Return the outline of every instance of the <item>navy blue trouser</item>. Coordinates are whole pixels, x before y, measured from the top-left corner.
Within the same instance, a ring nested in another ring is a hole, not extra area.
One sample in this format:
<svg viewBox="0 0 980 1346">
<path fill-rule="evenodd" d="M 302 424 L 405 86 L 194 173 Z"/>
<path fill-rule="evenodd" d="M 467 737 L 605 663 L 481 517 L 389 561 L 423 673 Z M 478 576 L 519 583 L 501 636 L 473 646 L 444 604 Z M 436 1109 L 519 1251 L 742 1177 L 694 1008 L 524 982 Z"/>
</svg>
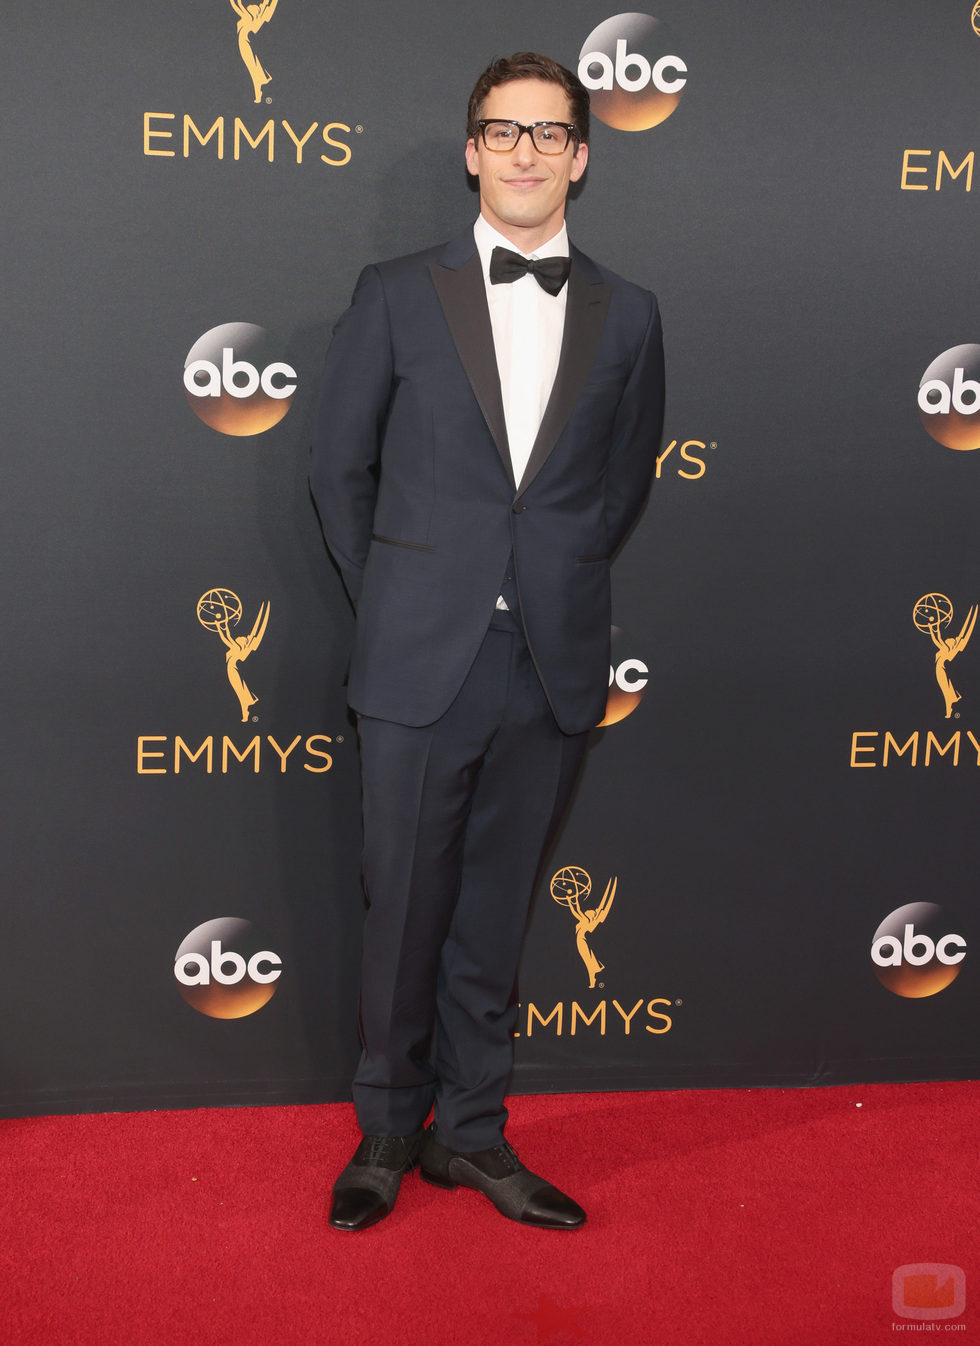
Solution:
<svg viewBox="0 0 980 1346">
<path fill-rule="evenodd" d="M 359 1124 L 366 1134 L 407 1135 L 421 1126 L 433 1106 L 438 1137 L 451 1148 L 470 1152 L 499 1144 L 507 1114 L 503 1100 L 512 1064 L 517 1005 L 516 974 L 529 905 L 538 871 L 568 801 L 582 761 L 588 734 L 566 735 L 559 731 L 536 674 L 519 624 L 509 612 L 497 612 L 462 689 L 448 711 L 432 725 L 417 728 L 360 716 L 364 830 L 363 870 L 368 903 L 364 934 L 360 1010 L 362 1054 L 352 1086 Z"/>
</svg>

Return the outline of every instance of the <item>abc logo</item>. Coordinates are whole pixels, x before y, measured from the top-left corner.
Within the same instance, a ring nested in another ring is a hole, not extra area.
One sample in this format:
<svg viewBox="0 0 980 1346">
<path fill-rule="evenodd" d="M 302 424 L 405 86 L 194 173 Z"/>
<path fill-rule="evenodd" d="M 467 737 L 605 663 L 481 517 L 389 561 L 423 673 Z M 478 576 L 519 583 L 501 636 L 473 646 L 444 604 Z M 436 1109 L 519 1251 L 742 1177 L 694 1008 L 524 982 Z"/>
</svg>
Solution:
<svg viewBox="0 0 980 1346">
<path fill-rule="evenodd" d="M 212 328 L 198 339 L 188 353 L 184 363 L 183 383 L 189 404 L 202 421 L 222 433 L 234 436 L 256 435 L 276 425 L 288 413 L 296 387 L 296 370 L 283 360 L 281 343 L 262 328 L 250 323 L 229 323 Z"/>
<path fill-rule="evenodd" d="M 902 906 L 887 916 L 876 931 L 871 950 L 876 976 L 887 989 L 905 998 L 923 998 L 931 996 L 946 988 L 957 976 L 966 953 L 966 943 L 962 935 L 950 932 L 951 919 L 938 904 L 920 902 Z"/>
<path fill-rule="evenodd" d="M 964 344 L 947 350 L 935 359 L 922 376 L 918 396 L 919 413 L 923 425 L 932 438 L 947 447 L 957 450 L 974 450 L 980 447 L 980 344 Z"/>
<path fill-rule="evenodd" d="M 665 24 L 645 14 L 625 13 L 610 18 L 594 29 L 583 45 L 579 60 L 578 77 L 590 92 L 592 110 L 599 119 L 617 129 L 635 131 L 648 129 L 665 121 L 677 107 L 687 80 L 687 65 L 675 52 L 675 44 Z"/>
<path fill-rule="evenodd" d="M 621 629 L 613 625 L 611 629 L 611 660 L 609 678 L 609 689 L 605 714 L 597 727 L 607 727 L 624 719 L 636 708 L 642 698 L 649 680 L 649 670 L 645 662 L 629 655 L 629 643 Z"/>
<path fill-rule="evenodd" d="M 191 931 L 177 950 L 174 972 L 180 994 L 193 1008 L 210 1017 L 221 1019 L 243 1018 L 259 1010 L 271 999 L 282 970 L 281 959 L 268 949 L 266 940 L 248 920 L 228 917 L 208 921 Z"/>
</svg>

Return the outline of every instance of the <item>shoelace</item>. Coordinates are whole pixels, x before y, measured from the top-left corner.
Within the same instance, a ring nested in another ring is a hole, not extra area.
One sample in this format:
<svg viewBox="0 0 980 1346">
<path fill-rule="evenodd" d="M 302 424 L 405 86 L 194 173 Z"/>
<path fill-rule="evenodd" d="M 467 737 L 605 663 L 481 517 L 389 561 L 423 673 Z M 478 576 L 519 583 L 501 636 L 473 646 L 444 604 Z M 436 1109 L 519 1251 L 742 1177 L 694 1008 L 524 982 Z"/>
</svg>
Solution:
<svg viewBox="0 0 980 1346">
<path fill-rule="evenodd" d="M 511 1165 L 515 1171 L 521 1167 L 520 1161 L 516 1153 L 510 1144 L 504 1139 L 501 1144 L 493 1148 L 490 1153 Z"/>
<path fill-rule="evenodd" d="M 378 1167 L 394 1169 L 400 1167 L 407 1161 L 408 1155 L 407 1148 L 403 1139 L 399 1137 L 369 1136 L 363 1140 L 359 1157 L 363 1163 Z"/>
</svg>

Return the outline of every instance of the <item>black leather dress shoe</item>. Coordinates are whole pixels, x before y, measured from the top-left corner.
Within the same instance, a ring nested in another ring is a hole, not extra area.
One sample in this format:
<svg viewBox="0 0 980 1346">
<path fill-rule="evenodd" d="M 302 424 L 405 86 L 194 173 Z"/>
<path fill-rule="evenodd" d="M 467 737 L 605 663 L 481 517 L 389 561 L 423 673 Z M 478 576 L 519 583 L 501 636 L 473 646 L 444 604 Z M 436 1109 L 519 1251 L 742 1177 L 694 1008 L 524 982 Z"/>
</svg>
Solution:
<svg viewBox="0 0 980 1346">
<path fill-rule="evenodd" d="M 586 1213 L 579 1205 L 541 1177 L 530 1172 L 521 1162 L 508 1142 L 477 1152 L 459 1152 L 449 1149 L 436 1138 L 434 1126 L 426 1132 L 419 1161 L 421 1177 L 430 1184 L 451 1190 L 462 1184 L 485 1194 L 502 1214 L 513 1220 L 541 1228 L 574 1229 L 585 1223 Z"/>
<path fill-rule="evenodd" d="M 334 1186 L 329 1223 L 334 1228 L 347 1231 L 358 1231 L 369 1227 L 387 1216 L 394 1207 L 403 1175 L 413 1169 L 417 1162 L 424 1133 L 422 1128 L 408 1137 L 364 1136 L 352 1159 L 339 1176 Z"/>
</svg>

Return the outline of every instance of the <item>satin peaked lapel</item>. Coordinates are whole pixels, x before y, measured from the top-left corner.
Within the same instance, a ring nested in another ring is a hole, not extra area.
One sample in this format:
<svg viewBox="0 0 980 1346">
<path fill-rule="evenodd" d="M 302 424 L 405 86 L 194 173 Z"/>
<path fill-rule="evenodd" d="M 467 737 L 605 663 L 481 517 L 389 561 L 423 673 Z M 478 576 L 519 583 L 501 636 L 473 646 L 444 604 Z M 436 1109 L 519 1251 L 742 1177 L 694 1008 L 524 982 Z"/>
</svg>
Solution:
<svg viewBox="0 0 980 1346">
<path fill-rule="evenodd" d="M 573 250 L 573 263 L 569 277 L 563 340 L 555 382 L 517 494 L 523 494 L 546 462 L 577 401 L 592 365 L 602 336 L 613 286 L 598 279 L 599 274 L 593 263 Z"/>
<path fill-rule="evenodd" d="M 514 484 L 514 479 L 491 323 L 482 268 L 478 251 L 473 251 L 468 260 L 458 269 L 430 263 L 429 270 L 457 351 L 494 441 L 509 480 Z"/>
</svg>

